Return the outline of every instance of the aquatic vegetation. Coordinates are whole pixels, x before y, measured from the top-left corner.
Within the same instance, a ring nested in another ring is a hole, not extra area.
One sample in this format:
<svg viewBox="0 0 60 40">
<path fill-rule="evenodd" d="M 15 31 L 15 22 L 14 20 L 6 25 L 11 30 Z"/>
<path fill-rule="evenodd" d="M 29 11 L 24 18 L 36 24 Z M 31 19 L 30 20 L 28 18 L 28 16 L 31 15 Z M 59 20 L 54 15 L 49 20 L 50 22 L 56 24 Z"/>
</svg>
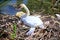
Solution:
<svg viewBox="0 0 60 40">
<path fill-rule="evenodd" d="M 18 6 L 21 2 L 22 3 L 23 0 L 17 0 L 17 4 Z"/>
<path fill-rule="evenodd" d="M 0 4 L 0 8 L 6 5 L 10 0 L 3 0 L 5 1 L 1 1 Z"/>
<path fill-rule="evenodd" d="M 54 0 L 28 0 L 28 2 L 26 4 L 30 10 L 31 11 L 33 11 L 34 9 L 35 12 L 40 11 L 40 12 L 44 10 L 45 10 L 44 13 L 49 14 L 53 14 L 60 13 L 60 5 L 58 4 L 60 4 L 59 0 L 58 1 Z M 5 5 L 5 4 L 9 2 L 10 1 L 5 0 L 4 2 L 5 3 L 0 3 L 1 4 L 0 7 L 0 8 Z M 17 5 L 18 5 L 24 2 L 22 1 L 24 0 L 17 0 Z M 57 2 L 58 2 L 58 3 L 57 4 Z"/>
<path fill-rule="evenodd" d="M 52 14 L 50 15 L 57 13 L 59 13 L 60 11 L 59 12 L 60 8 L 59 3 L 60 2 L 56 3 L 58 1 L 54 0 L 28 0 L 28 1 L 27 5 L 30 10 L 31 11 L 35 10 L 35 12 L 38 11 L 42 12 L 40 11 L 43 10 L 41 11 L 45 10 L 44 13 L 47 14 Z M 55 4 L 56 4 L 56 5 L 55 6 Z"/>
</svg>

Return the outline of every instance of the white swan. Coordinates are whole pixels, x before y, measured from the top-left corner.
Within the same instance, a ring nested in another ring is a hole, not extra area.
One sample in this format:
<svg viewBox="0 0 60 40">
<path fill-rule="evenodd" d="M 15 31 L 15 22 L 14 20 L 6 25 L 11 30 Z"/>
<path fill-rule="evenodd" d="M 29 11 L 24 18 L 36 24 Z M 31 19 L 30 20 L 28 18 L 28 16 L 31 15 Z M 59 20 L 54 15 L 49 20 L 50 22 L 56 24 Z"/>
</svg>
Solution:
<svg viewBox="0 0 60 40">
<path fill-rule="evenodd" d="M 34 33 L 35 29 L 35 27 L 39 26 L 40 28 L 45 29 L 45 28 L 42 21 L 39 17 L 34 16 L 30 16 L 30 12 L 28 8 L 27 8 L 25 4 L 20 4 L 20 7 L 25 9 L 26 11 L 26 13 L 22 12 L 17 12 L 16 16 L 21 17 L 21 19 L 25 25 L 27 25 L 31 27 L 30 30 L 25 34 L 30 35 L 32 35 Z"/>
</svg>

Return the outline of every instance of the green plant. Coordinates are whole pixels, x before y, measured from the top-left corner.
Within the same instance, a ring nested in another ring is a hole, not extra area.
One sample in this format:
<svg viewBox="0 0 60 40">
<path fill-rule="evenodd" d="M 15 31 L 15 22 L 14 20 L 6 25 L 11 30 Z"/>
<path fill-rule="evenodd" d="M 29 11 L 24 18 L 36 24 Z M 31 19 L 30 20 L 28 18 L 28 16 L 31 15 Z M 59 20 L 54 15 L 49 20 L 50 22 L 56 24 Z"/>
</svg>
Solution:
<svg viewBox="0 0 60 40">
<path fill-rule="evenodd" d="M 1 2 L 0 3 L 0 8 L 6 5 L 10 0 L 5 0 Z"/>
<path fill-rule="evenodd" d="M 21 4 L 23 0 L 17 0 L 17 5 Z"/>
<path fill-rule="evenodd" d="M 35 10 L 36 12 L 42 10 L 40 9 L 45 10 L 44 13 L 47 14 L 51 14 L 51 15 L 59 12 L 58 8 L 59 10 L 60 6 L 58 5 L 54 6 L 56 2 L 56 0 L 28 0 L 28 4 L 27 5 L 30 10 L 31 11 Z M 56 8 L 57 10 L 53 9 Z M 58 2 L 58 4 L 59 4 L 59 3 Z"/>
<path fill-rule="evenodd" d="M 52 15 L 56 13 L 60 13 L 60 5 L 59 0 L 28 0 L 28 3 L 26 4 L 30 11 L 33 12 L 31 11 L 35 10 L 35 12 L 41 12 L 42 9 L 42 11 L 45 10 L 44 12 L 45 14 L 49 14 Z M 18 2 L 18 4 L 22 3 L 23 0 L 18 0 L 17 4 Z M 55 2 L 59 1 L 58 2 L 58 3 Z M 56 5 L 55 6 L 55 4 L 56 4 Z"/>
<path fill-rule="evenodd" d="M 17 29 L 16 24 L 13 24 L 13 33 L 11 33 L 11 37 L 13 40 L 16 36 L 16 31 Z"/>
</svg>

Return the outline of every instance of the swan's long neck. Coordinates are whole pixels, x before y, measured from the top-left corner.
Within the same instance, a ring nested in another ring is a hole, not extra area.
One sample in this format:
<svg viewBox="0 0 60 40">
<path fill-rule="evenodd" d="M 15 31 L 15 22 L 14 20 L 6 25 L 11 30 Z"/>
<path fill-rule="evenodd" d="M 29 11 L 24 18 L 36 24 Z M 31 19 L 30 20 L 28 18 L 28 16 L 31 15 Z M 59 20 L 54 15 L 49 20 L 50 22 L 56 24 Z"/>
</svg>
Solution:
<svg viewBox="0 0 60 40">
<path fill-rule="evenodd" d="M 24 5 L 24 8 L 26 11 L 28 17 L 30 14 L 30 12 L 28 8 Z"/>
</svg>

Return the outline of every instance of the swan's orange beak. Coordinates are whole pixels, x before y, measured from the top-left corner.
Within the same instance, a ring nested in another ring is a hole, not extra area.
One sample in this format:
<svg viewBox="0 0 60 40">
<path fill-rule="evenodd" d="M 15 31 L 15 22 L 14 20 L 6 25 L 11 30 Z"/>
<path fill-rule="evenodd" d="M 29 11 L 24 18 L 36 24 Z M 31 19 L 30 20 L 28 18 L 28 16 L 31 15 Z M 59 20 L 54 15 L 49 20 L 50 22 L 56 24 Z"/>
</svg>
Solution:
<svg viewBox="0 0 60 40">
<path fill-rule="evenodd" d="M 16 15 L 18 17 L 20 17 L 24 15 L 25 13 L 21 11 L 19 12 L 17 12 Z"/>
</svg>

